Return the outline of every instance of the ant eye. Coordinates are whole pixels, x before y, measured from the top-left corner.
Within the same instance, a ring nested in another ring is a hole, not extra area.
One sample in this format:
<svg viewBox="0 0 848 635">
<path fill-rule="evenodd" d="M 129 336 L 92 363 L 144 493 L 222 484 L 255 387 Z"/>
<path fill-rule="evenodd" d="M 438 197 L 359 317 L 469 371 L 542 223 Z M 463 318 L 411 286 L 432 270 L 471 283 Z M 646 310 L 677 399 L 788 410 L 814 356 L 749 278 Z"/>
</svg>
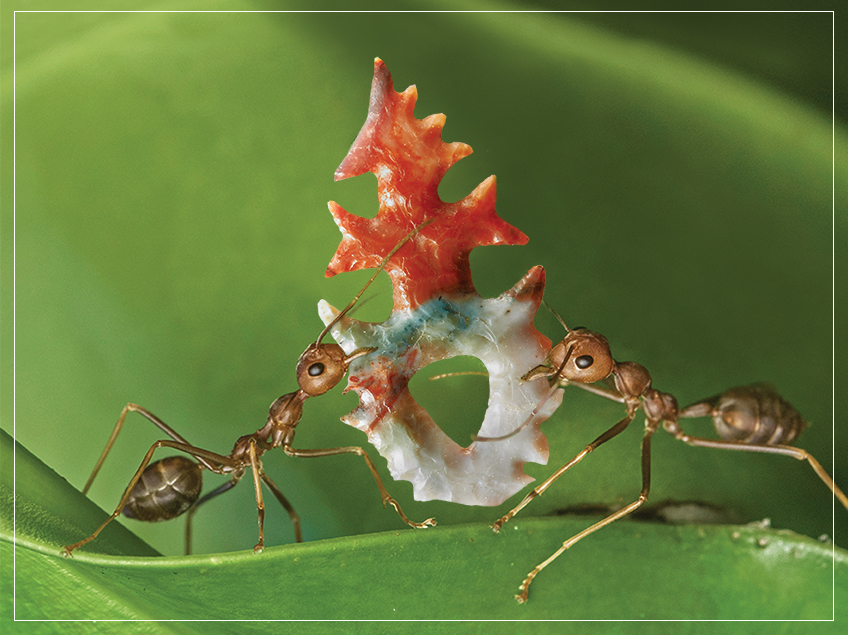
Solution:
<svg viewBox="0 0 848 635">
<path fill-rule="evenodd" d="M 324 373 L 325 369 L 325 365 L 321 363 L 315 363 L 308 367 L 308 371 L 309 376 L 314 377 L 320 376 Z"/>
<path fill-rule="evenodd" d="M 581 355 L 575 359 L 575 365 L 580 369 L 586 369 L 590 367 L 594 362 L 593 356 L 588 355 Z"/>
</svg>

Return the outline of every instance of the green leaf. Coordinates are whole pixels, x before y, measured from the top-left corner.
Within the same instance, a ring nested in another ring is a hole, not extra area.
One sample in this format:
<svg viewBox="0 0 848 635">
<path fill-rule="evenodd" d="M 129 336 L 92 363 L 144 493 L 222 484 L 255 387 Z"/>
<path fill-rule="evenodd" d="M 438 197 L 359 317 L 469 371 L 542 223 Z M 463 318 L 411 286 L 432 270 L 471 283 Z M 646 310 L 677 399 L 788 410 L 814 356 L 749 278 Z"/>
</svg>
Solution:
<svg viewBox="0 0 848 635">
<path fill-rule="evenodd" d="M 322 277 L 340 237 L 325 207 L 329 199 L 362 216 L 376 211 L 376 189 L 369 175 L 334 184 L 332 175 L 364 121 L 374 56 L 384 58 L 398 88 L 418 84 L 417 116 L 446 112 L 445 141 L 465 141 L 477 151 L 448 172 L 441 196 L 456 201 L 493 172 L 498 176 L 498 214 L 530 236 L 529 246 L 480 248 L 471 255 L 476 286 L 484 296 L 499 295 L 537 263 L 547 267 L 547 299 L 569 321 L 606 334 L 618 359 L 635 359 L 651 370 L 655 386 L 688 403 L 752 381 L 771 381 L 812 423 L 799 440 L 844 486 L 848 443 L 844 426 L 832 431 L 832 232 L 846 229 L 843 209 L 832 219 L 832 191 L 848 185 L 845 163 L 831 161 L 848 150 L 844 128 L 831 124 L 799 85 L 820 94 L 815 73 L 787 92 L 754 62 L 736 73 L 697 48 L 591 27 L 575 16 L 523 14 L 11 13 L 3 5 L 2 168 L 16 186 L 2 188 L 2 426 L 73 485 L 83 485 L 123 405 L 130 400 L 151 409 L 192 442 L 221 453 L 262 424 L 272 399 L 293 389 L 296 357 L 321 328 L 315 307 L 320 297 L 342 307 L 368 278 L 368 272 Z M 381 458 L 369 447 L 391 491 L 414 520 L 436 515 L 441 526 L 421 533 L 406 530 L 392 510 L 382 510 L 374 483 L 362 461 L 349 455 L 309 461 L 267 454 L 264 465 L 304 518 L 306 545 L 295 545 L 286 513 L 268 506 L 268 552 L 255 559 L 256 511 L 249 484 L 211 503 L 197 515 L 197 552 L 235 555 L 181 558 L 182 523 L 132 526 L 167 561 L 114 560 L 145 548 L 113 526 L 71 561 L 55 556 L 57 547 L 89 534 L 103 517 L 29 460 L 15 466 L 19 543 L 3 542 L 4 583 L 14 549 L 17 610 L 40 616 L 52 608 L 94 616 L 227 615 L 385 616 L 388 607 L 412 617 L 796 616 L 830 616 L 830 548 L 804 539 L 750 529 L 674 527 L 617 522 L 585 540 L 538 577 L 529 606 L 517 607 L 510 598 L 525 573 L 592 520 L 545 516 L 580 505 L 621 505 L 635 499 L 639 489 L 639 425 L 591 455 L 522 513 L 512 530 L 495 537 L 485 527 L 518 501 L 489 509 L 413 501 L 409 484 L 391 482 Z M 838 534 L 848 519 L 807 465 L 790 459 L 687 448 L 667 435 L 656 435 L 651 500 L 697 500 L 813 537 Z M 733 30 L 734 14 L 723 14 L 703 38 L 742 52 L 758 41 L 779 41 L 794 66 L 821 62 L 803 43 L 831 38 L 830 22 L 786 13 Z M 549 466 L 526 465 L 527 473 L 543 479 L 621 417 L 620 406 L 572 392 L 544 429 L 552 445 Z M 109 511 L 158 433 L 142 418 L 132 417 L 89 495 Z M 295 447 L 364 445 L 365 437 L 337 420 L 355 406 L 355 395 L 335 392 L 307 403 Z M 419 396 L 439 422 L 456 417 L 458 398 L 439 382 L 425 382 Z M 385 320 L 390 304 L 389 282 L 381 275 L 376 296 L 359 310 L 359 319 Z M 837 599 L 845 603 L 844 553 L 837 550 Z M 537 326 L 554 339 L 562 333 L 553 317 L 541 315 Z M 708 422 L 687 421 L 687 430 L 709 436 Z M 4 530 L 9 537 L 10 491 L 5 489 Z M 249 2 L 219 2 L 221 8 L 252 9 Z M 11 65 L 9 26 L 14 25 L 15 66 Z"/>
<path fill-rule="evenodd" d="M 516 518 L 496 536 L 484 524 L 469 524 L 425 531 L 402 530 L 275 547 L 257 556 L 250 551 L 175 558 L 93 555 L 83 549 L 67 560 L 59 555 L 60 545 L 78 535 L 67 519 L 70 515 L 98 524 L 104 515 L 91 510 L 91 504 L 20 446 L 14 447 L 17 464 L 17 533 L 10 535 L 10 483 L 2 483 L 3 528 L 0 545 L 4 565 L 3 580 L 10 580 L 10 564 L 15 564 L 15 593 L 4 592 L 7 613 L 13 596 L 17 619 L 175 620 L 364 619 L 394 620 L 475 619 L 830 619 L 832 612 L 832 569 L 835 565 L 837 618 L 848 616 L 848 553 L 795 534 L 748 527 L 682 526 L 619 522 L 575 547 L 536 578 L 526 607 L 510 600 L 524 574 L 569 536 L 590 524 L 588 518 Z M 114 540 L 128 553 L 141 551 L 124 533 Z M 12 461 L 13 441 L 2 434 L 3 462 Z M 265 630 L 263 626 L 243 624 L 241 632 Z M 617 587 L 632 590 L 623 596 L 609 593 Z M 678 593 L 682 576 L 687 593 Z M 61 500 L 50 495 L 61 491 Z"/>
</svg>

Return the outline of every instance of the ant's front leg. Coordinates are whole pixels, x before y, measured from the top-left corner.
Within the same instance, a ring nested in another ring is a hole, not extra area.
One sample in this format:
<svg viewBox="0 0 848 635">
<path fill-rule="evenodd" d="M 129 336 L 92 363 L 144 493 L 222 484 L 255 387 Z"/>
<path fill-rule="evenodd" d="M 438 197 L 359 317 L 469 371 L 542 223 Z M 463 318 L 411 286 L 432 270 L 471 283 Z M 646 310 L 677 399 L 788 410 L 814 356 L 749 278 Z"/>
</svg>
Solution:
<svg viewBox="0 0 848 635">
<path fill-rule="evenodd" d="M 390 504 L 396 511 L 404 522 L 415 529 L 423 529 L 437 524 L 433 518 L 429 518 L 422 522 L 411 521 L 405 514 L 398 503 L 387 491 L 372 460 L 364 449 L 358 446 L 352 446 L 321 449 L 295 449 L 291 447 L 290 440 L 282 446 L 285 453 L 289 456 L 307 458 L 323 457 L 349 453 L 356 454 L 362 457 L 365 461 L 375 480 L 382 497 L 383 506 Z"/>
<path fill-rule="evenodd" d="M 494 523 L 491 527 L 494 532 L 498 533 L 503 525 L 507 522 L 536 497 L 540 495 L 568 470 L 579 462 L 598 447 L 621 433 L 633 421 L 638 405 L 638 401 L 633 401 L 628 406 L 628 414 L 620 421 L 597 438 L 570 461 L 559 469 L 541 484 L 530 492 L 518 505 Z"/>
</svg>

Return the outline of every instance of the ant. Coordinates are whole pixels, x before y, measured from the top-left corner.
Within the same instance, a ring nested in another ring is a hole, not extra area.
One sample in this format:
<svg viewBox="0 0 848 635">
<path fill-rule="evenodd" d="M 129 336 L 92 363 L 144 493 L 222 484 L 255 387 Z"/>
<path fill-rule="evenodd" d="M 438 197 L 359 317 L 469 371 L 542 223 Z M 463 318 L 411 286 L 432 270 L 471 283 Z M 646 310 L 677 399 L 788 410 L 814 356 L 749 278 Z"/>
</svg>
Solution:
<svg viewBox="0 0 848 635">
<path fill-rule="evenodd" d="M 191 444 L 154 414 L 133 402 L 124 407 L 108 441 L 83 490 L 83 494 L 87 493 L 116 439 L 129 412 L 140 413 L 171 438 L 157 441 L 151 446 L 127 487 L 114 512 L 87 538 L 63 548 L 62 552 L 65 557 L 97 537 L 104 528 L 122 512 L 128 517 L 143 521 L 169 520 L 187 512 L 186 533 L 186 555 L 191 551 L 191 519 L 201 505 L 233 488 L 250 468 L 252 474 L 258 513 L 259 538 L 253 552 L 258 553 L 264 549 L 264 506 L 261 483 L 265 484 L 288 513 L 294 528 L 296 542 L 303 542 L 299 516 L 280 489 L 263 470 L 260 458 L 266 451 L 281 447 L 287 455 L 295 457 L 322 457 L 349 453 L 361 456 L 375 479 L 384 506 L 391 505 L 406 524 L 422 530 L 437 523 L 432 517 L 420 523 L 410 520 L 386 489 L 372 460 L 362 447 L 353 446 L 318 449 L 296 449 L 292 447 L 296 427 L 302 418 L 303 404 L 307 398 L 325 394 L 343 379 L 352 361 L 375 351 L 374 347 L 359 348 L 347 355 L 337 343 L 321 343 L 329 330 L 352 309 L 392 256 L 435 218 L 419 224 L 386 255 L 370 279 L 349 304 L 323 330 L 315 342 L 310 344 L 301 355 L 295 368 L 299 390 L 283 395 L 272 403 L 266 424 L 257 432 L 239 437 L 229 455 L 221 455 Z M 230 480 L 201 498 L 203 469 L 230 476 Z M 155 450 L 162 447 L 172 448 L 191 456 L 194 460 L 182 455 L 172 456 L 150 463 Z"/>
<path fill-rule="evenodd" d="M 560 386 L 575 385 L 625 405 L 626 415 L 526 496 L 520 503 L 492 525 L 493 532 L 498 533 L 503 525 L 587 455 L 622 432 L 632 422 L 640 406 L 646 415 L 645 431 L 641 444 L 642 487 L 638 499 L 565 541 L 561 547 L 528 574 L 515 597 L 520 604 L 527 601 L 529 587 L 536 575 L 577 542 L 607 525 L 633 512 L 647 501 L 650 488 L 650 441 L 660 425 L 677 439 L 692 446 L 786 455 L 809 462 L 816 473 L 848 510 L 848 499 L 814 457 L 804 450 L 790 445 L 807 425 L 797 410 L 780 396 L 771 386 L 763 384 L 732 388 L 721 394 L 680 409 L 675 396 L 654 389 L 648 369 L 636 362 L 618 362 L 613 359 L 608 341 L 604 336 L 584 328 L 569 329 L 556 311 L 548 307 L 566 330 L 566 337 L 552 347 L 543 364 L 534 368 L 521 378 L 526 381 L 547 377 L 552 384 L 550 395 Z M 681 429 L 678 419 L 711 416 L 720 440 L 690 436 Z M 499 441 L 514 435 L 533 420 L 543 400 L 527 421 L 514 431 L 501 437 L 474 437 L 478 441 Z M 611 378 L 614 389 L 590 384 Z"/>
</svg>

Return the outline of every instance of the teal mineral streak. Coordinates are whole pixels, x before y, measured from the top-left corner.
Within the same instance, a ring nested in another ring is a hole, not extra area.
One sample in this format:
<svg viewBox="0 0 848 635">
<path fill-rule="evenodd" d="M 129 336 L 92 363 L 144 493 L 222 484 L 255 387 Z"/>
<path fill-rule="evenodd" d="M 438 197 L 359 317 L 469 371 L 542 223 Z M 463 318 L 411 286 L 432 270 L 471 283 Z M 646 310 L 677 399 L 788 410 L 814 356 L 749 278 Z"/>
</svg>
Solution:
<svg viewBox="0 0 848 635">
<path fill-rule="evenodd" d="M 391 334 L 389 340 L 398 343 L 393 352 L 399 352 L 402 348 L 411 346 L 423 338 L 453 341 L 465 331 L 474 331 L 475 327 L 479 328 L 483 308 L 480 298 L 458 298 L 452 301 L 439 297 L 418 307 L 409 313 L 395 313 L 383 324 Z M 394 332 L 395 327 L 398 331 Z"/>
<path fill-rule="evenodd" d="M 403 356 L 412 348 L 423 339 L 456 342 L 459 333 L 483 328 L 483 300 L 478 296 L 469 298 L 458 298 L 451 300 L 440 297 L 421 305 L 412 311 L 394 312 L 383 324 L 356 322 L 361 326 L 358 333 L 350 333 L 358 346 L 377 346 L 379 354 L 390 358 Z"/>
</svg>

